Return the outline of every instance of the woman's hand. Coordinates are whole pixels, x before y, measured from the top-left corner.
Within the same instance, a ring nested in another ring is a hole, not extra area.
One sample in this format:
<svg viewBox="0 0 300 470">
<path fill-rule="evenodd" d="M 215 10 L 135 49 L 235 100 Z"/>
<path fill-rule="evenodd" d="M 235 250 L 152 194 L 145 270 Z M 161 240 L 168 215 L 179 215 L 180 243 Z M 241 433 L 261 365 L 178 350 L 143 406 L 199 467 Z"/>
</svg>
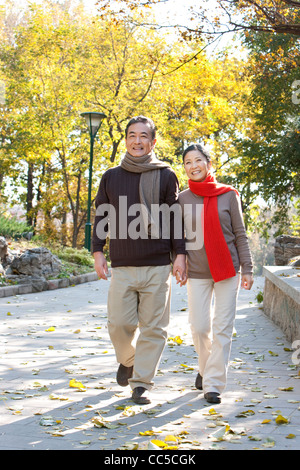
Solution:
<svg viewBox="0 0 300 470">
<path fill-rule="evenodd" d="M 243 274 L 241 277 L 241 288 L 244 288 L 246 290 L 250 290 L 252 286 L 254 281 L 253 276 L 252 274 Z"/>
</svg>

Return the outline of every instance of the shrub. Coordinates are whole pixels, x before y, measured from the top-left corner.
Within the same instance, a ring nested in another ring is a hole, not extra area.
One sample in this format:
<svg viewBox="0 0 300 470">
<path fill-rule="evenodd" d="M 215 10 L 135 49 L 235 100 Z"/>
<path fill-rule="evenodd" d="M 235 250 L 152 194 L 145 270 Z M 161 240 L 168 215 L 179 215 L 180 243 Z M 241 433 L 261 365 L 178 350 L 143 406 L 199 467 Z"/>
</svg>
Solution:
<svg viewBox="0 0 300 470">
<path fill-rule="evenodd" d="M 7 237 L 13 237 L 11 238 L 21 237 L 22 235 L 27 233 L 33 230 L 31 226 L 30 228 L 25 222 L 22 222 L 18 220 L 14 217 L 8 218 L 3 215 L 0 215 L 0 236 Z"/>
</svg>

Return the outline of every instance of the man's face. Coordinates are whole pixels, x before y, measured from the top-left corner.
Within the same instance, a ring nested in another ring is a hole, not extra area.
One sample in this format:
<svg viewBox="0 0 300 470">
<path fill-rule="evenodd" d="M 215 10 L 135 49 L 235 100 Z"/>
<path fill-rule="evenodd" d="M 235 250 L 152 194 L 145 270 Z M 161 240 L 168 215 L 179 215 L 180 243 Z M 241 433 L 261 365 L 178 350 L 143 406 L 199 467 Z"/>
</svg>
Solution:
<svg viewBox="0 0 300 470">
<path fill-rule="evenodd" d="M 134 157 L 140 157 L 149 154 L 154 147 L 157 139 L 153 139 L 151 130 L 148 124 L 140 122 L 133 124 L 128 128 L 127 137 L 125 140 L 128 153 Z"/>
</svg>

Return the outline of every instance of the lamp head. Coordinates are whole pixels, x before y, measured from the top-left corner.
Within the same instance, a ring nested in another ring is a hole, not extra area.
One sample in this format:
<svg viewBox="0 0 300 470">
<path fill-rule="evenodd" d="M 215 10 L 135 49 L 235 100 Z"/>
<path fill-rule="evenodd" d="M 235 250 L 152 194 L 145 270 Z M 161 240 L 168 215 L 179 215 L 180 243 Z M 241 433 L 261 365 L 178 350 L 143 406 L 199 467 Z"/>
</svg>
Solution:
<svg viewBox="0 0 300 470">
<path fill-rule="evenodd" d="M 85 118 L 87 123 L 87 124 L 91 137 L 95 137 L 101 125 L 104 118 L 106 118 L 106 115 L 102 113 L 96 112 L 83 112 L 85 113 L 81 113 L 81 116 Z"/>
</svg>

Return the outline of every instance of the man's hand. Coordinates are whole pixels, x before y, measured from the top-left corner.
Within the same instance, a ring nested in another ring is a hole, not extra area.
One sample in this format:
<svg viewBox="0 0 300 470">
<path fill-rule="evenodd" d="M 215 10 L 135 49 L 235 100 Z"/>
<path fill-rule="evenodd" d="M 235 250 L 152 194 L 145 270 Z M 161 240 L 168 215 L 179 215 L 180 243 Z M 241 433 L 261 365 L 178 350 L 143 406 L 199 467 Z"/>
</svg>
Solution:
<svg viewBox="0 0 300 470">
<path fill-rule="evenodd" d="M 186 266 L 186 255 L 180 254 L 178 254 L 173 264 L 173 274 L 176 278 L 177 284 L 180 283 L 180 287 L 181 286 L 185 285 L 187 281 Z"/>
<path fill-rule="evenodd" d="M 253 276 L 252 274 L 243 274 L 241 278 L 241 288 L 244 288 L 246 290 L 250 290 L 252 286 L 254 281 Z"/>
<path fill-rule="evenodd" d="M 102 279 L 107 280 L 108 269 L 106 260 L 104 254 L 101 252 L 94 252 L 93 254 L 94 258 L 94 262 L 95 270 L 96 271 L 99 278 Z"/>
</svg>

